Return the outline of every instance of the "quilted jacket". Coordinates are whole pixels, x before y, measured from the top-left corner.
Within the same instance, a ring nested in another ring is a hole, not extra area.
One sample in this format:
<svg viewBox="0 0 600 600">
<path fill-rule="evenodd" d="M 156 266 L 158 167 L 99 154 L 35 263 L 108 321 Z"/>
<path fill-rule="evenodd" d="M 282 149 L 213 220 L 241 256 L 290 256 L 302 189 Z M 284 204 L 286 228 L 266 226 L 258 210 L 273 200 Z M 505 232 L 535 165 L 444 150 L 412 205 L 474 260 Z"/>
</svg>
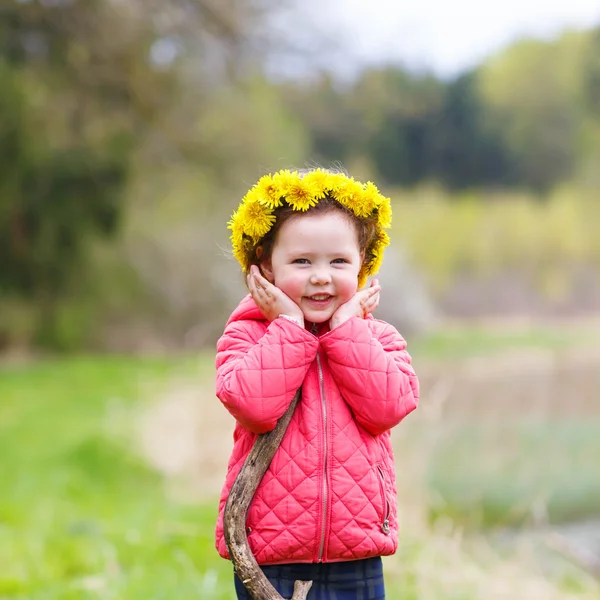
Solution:
<svg viewBox="0 0 600 600">
<path fill-rule="evenodd" d="M 398 528 L 395 475 L 389 431 L 417 406 L 418 384 L 404 340 L 394 327 L 380 320 L 352 318 L 331 331 L 324 325 L 308 330 L 282 317 L 268 322 L 248 295 L 232 314 L 217 345 L 216 395 L 235 418 L 234 445 L 220 501 L 215 543 L 220 555 L 229 558 L 223 534 L 223 510 L 230 489 L 258 434 L 272 430 L 302 385 L 302 395 L 283 440 L 257 490 L 248 512 L 247 530 L 250 546 L 259 564 L 328 562 L 352 560 L 393 554 L 397 548 Z"/>
</svg>

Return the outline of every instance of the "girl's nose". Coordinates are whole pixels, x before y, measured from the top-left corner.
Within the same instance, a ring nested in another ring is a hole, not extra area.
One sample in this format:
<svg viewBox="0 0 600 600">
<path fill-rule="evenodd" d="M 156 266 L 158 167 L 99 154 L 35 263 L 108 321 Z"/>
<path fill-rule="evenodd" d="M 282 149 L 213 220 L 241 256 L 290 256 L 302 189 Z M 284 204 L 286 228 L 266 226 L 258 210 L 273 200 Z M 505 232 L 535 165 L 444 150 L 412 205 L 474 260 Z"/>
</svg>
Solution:
<svg viewBox="0 0 600 600">
<path fill-rule="evenodd" d="M 327 269 L 320 269 L 312 272 L 310 279 L 310 283 L 314 285 L 323 285 L 327 284 L 331 282 L 331 275 Z"/>
</svg>

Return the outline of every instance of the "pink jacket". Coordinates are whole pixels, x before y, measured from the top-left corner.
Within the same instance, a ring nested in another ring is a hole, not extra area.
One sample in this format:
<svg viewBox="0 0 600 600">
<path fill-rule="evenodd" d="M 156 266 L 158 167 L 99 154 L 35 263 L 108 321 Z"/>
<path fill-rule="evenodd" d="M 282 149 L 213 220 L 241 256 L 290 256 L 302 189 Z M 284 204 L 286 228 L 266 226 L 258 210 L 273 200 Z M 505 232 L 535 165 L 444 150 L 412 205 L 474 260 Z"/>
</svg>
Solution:
<svg viewBox="0 0 600 600">
<path fill-rule="evenodd" d="M 330 332 L 324 325 L 316 335 L 283 318 L 267 322 L 251 297 L 247 296 L 232 314 L 217 345 L 216 394 L 237 421 L 233 435 L 234 446 L 220 500 L 216 536 L 217 549 L 224 558 L 229 558 L 223 535 L 223 510 L 230 489 L 258 434 L 271 430 L 287 408 L 298 388 L 302 385 L 302 395 L 284 438 L 256 492 L 248 513 L 247 528 L 250 546 L 259 564 L 344 561 L 393 554 L 397 547 L 398 528 L 395 477 L 390 430 L 417 406 L 418 384 L 404 340 L 393 326 L 379 320 L 352 318 Z"/>
</svg>

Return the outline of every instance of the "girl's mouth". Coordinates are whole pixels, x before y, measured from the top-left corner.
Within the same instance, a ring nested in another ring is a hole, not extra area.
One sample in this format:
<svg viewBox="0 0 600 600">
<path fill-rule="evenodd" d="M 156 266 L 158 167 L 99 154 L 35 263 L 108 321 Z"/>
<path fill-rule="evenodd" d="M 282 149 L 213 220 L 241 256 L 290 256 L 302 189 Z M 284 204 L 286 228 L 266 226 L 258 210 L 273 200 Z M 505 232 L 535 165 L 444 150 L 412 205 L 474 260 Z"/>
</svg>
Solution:
<svg viewBox="0 0 600 600">
<path fill-rule="evenodd" d="M 315 307 L 320 308 L 327 306 L 333 298 L 333 296 L 328 294 L 316 294 L 316 295 L 305 297 L 309 304 Z"/>
</svg>

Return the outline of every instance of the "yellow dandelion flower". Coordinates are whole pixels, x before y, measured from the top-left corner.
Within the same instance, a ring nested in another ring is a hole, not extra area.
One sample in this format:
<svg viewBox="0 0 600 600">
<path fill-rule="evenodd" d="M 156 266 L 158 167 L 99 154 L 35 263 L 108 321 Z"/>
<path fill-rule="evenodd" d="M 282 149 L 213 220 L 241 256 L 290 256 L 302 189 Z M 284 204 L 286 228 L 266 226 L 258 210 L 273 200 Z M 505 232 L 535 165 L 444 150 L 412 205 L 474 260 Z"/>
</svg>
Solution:
<svg viewBox="0 0 600 600">
<path fill-rule="evenodd" d="M 239 209 L 241 205 L 234 212 L 231 218 L 228 222 L 227 224 L 227 228 L 233 231 L 238 225 L 239 223 Z"/>
<path fill-rule="evenodd" d="M 303 181 L 307 188 L 311 197 L 317 201 L 321 199 L 325 196 L 327 192 L 326 188 L 323 187 L 320 182 L 313 179 L 307 179 L 309 180 L 304 179 Z"/>
<path fill-rule="evenodd" d="M 378 225 L 382 228 L 386 229 L 391 227 L 392 219 L 392 209 L 390 199 L 384 197 L 381 203 L 378 208 Z"/>
<path fill-rule="evenodd" d="M 378 233 L 377 237 L 376 246 L 374 246 L 378 249 L 383 248 L 389 245 L 390 243 L 390 238 L 386 231 L 382 230 L 381 229 Z"/>
<path fill-rule="evenodd" d="M 337 195 L 340 189 L 346 185 L 348 178 L 344 175 L 340 173 L 328 173 L 329 177 L 327 179 L 327 185 L 330 192 L 333 197 L 337 199 Z"/>
<path fill-rule="evenodd" d="M 364 197 L 369 199 L 375 206 L 379 206 L 384 199 L 377 187 L 374 183 L 368 181 L 363 187 L 363 193 Z"/>
<path fill-rule="evenodd" d="M 372 253 L 372 258 L 369 262 L 367 267 L 369 275 L 373 275 L 377 273 L 381 266 L 383 258 L 383 251 L 373 250 Z"/>
<path fill-rule="evenodd" d="M 232 231 L 230 238 L 233 254 L 238 261 L 242 266 L 245 273 L 248 267 L 247 248 L 246 249 L 247 244 L 244 235 L 244 231 L 243 212 L 240 207 L 233 215 L 228 224 L 228 228 Z"/>
<path fill-rule="evenodd" d="M 238 243 L 240 241 L 243 231 L 243 223 L 240 217 L 240 213 L 242 212 L 242 206 L 241 204 L 233 214 L 230 220 L 227 225 L 228 229 L 232 231 L 231 237 L 232 243 L 235 239 Z"/>
<path fill-rule="evenodd" d="M 273 180 L 274 184 L 279 191 L 280 197 L 287 197 L 290 187 L 300 178 L 297 171 L 291 171 L 286 169 L 279 171 L 273 175 Z"/>
<path fill-rule="evenodd" d="M 234 249 L 242 247 L 243 237 L 243 230 L 239 221 L 235 221 L 231 220 L 229 227 L 232 231 L 230 238 L 232 245 Z"/>
<path fill-rule="evenodd" d="M 287 191 L 286 198 L 287 203 L 292 206 L 294 210 L 305 211 L 318 203 L 318 198 L 315 197 L 315 184 L 310 185 L 310 182 L 306 182 L 300 178 L 297 180 L 290 183 Z"/>
<path fill-rule="evenodd" d="M 247 272 L 247 259 L 246 254 L 242 248 L 233 248 L 233 254 L 238 261 L 242 267 L 243 272 Z"/>
<path fill-rule="evenodd" d="M 339 183 L 333 193 L 334 198 L 339 202 L 353 211 L 358 216 L 362 216 L 356 213 L 356 208 L 361 205 L 362 195 L 362 186 L 352 178 L 346 178 Z"/>
<path fill-rule="evenodd" d="M 362 189 L 361 188 L 361 193 L 355 196 L 354 200 L 353 211 L 358 217 L 365 218 L 370 216 L 376 210 L 377 206 L 378 197 Z"/>
<path fill-rule="evenodd" d="M 273 210 L 253 198 L 248 198 L 240 208 L 238 212 L 238 219 L 243 225 L 243 232 L 255 240 L 262 238 L 270 230 L 276 219 L 273 214 Z"/>
<path fill-rule="evenodd" d="M 283 204 L 280 186 L 279 187 L 271 174 L 262 177 L 258 182 L 253 189 L 259 202 L 267 206 L 272 209 L 279 207 Z"/>
<path fill-rule="evenodd" d="M 322 169 L 316 169 L 306 174 L 303 178 L 304 182 L 311 187 L 314 197 L 319 200 L 326 196 L 331 187 L 331 182 L 332 174 Z"/>
</svg>

